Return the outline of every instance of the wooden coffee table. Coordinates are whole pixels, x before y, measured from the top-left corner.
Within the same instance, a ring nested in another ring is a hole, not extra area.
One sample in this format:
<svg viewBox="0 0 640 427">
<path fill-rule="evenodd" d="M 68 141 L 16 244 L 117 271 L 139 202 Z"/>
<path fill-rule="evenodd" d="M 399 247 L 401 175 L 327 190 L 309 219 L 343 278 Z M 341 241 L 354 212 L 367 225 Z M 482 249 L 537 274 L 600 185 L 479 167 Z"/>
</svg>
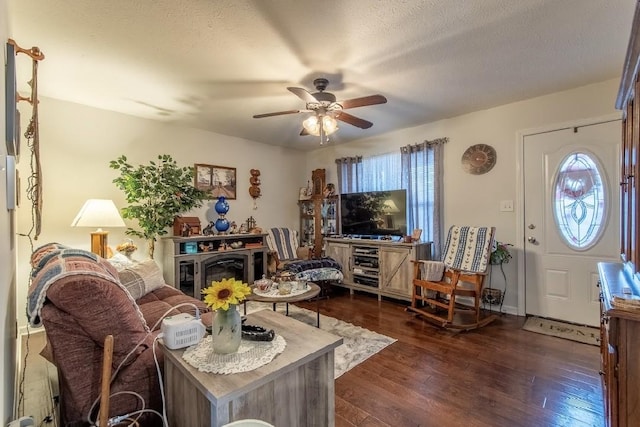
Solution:
<svg viewBox="0 0 640 427">
<path fill-rule="evenodd" d="M 231 374 L 216 374 L 201 372 L 183 359 L 184 349 L 173 350 L 163 347 L 165 376 L 164 384 L 167 403 L 167 420 L 171 427 L 217 427 L 241 419 L 261 419 L 276 426 L 297 427 L 335 427 L 335 412 L 334 349 L 343 343 L 342 338 L 267 309 L 252 313 L 247 316 L 247 321 L 275 331 L 286 340 L 286 349 L 269 363 L 251 371 Z"/>
<path fill-rule="evenodd" d="M 246 316 L 246 302 L 250 301 L 273 303 L 273 311 L 276 311 L 276 303 L 286 303 L 286 315 L 289 316 L 288 304 L 291 303 L 310 300 L 316 297 L 316 303 L 317 327 L 319 328 L 320 317 L 319 308 L 319 302 L 320 298 L 317 298 L 321 291 L 321 287 L 316 284 L 311 282 L 306 282 L 309 288 L 306 292 L 299 294 L 289 296 L 275 297 L 264 296 L 253 293 L 244 300 L 244 313 Z"/>
</svg>

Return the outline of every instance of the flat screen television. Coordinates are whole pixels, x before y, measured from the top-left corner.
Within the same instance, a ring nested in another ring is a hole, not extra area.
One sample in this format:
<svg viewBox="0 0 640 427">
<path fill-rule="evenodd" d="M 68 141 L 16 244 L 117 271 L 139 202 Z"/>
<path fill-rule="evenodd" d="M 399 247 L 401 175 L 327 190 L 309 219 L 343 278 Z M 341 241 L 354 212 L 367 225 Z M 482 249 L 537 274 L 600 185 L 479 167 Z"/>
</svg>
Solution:
<svg viewBox="0 0 640 427">
<path fill-rule="evenodd" d="M 407 223 L 406 190 L 377 191 L 341 194 L 340 200 L 341 235 L 366 238 L 379 238 L 389 236 L 403 236 L 407 234 Z"/>
</svg>

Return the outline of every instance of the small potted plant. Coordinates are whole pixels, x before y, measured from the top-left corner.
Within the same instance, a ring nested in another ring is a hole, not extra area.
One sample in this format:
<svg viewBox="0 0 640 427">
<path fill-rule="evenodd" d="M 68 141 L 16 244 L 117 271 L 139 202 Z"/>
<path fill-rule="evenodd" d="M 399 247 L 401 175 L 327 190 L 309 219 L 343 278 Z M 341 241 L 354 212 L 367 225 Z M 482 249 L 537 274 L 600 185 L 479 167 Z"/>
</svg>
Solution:
<svg viewBox="0 0 640 427">
<path fill-rule="evenodd" d="M 493 245 L 493 249 L 490 255 L 490 264 L 495 265 L 499 265 L 505 284 L 504 292 L 499 289 L 495 289 L 490 286 L 482 290 L 482 302 L 492 305 L 500 305 L 500 312 L 506 290 L 506 275 L 503 268 L 503 263 L 508 263 L 512 256 L 509 250 L 509 247 L 514 246 L 512 244 L 494 241 Z"/>
<path fill-rule="evenodd" d="M 495 241 L 493 249 L 490 256 L 490 263 L 494 265 L 500 265 L 504 263 L 508 263 L 512 256 L 509 251 L 509 247 L 514 245 Z"/>
</svg>

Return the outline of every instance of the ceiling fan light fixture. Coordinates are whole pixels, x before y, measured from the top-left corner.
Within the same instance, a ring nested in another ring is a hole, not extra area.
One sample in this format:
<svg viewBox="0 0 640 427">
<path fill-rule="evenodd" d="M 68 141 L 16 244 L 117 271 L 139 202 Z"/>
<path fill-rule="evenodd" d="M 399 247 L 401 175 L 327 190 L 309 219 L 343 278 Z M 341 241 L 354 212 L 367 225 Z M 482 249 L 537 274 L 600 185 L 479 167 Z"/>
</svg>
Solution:
<svg viewBox="0 0 640 427">
<path fill-rule="evenodd" d="M 318 118 L 316 115 L 312 115 L 305 119 L 302 124 L 305 129 L 306 129 L 309 134 L 314 135 L 319 135 L 319 123 Z"/>
<path fill-rule="evenodd" d="M 318 115 L 312 115 L 303 121 L 303 126 L 308 133 L 315 136 L 319 136 L 321 131 L 320 126 L 322 123 L 324 135 L 330 135 L 338 130 L 337 121 L 332 116 L 326 115 L 320 116 L 321 120 Z"/>
<path fill-rule="evenodd" d="M 337 121 L 332 116 L 326 115 L 322 117 L 322 121 L 325 135 L 330 135 L 336 131 L 338 130 L 338 128 Z"/>
</svg>

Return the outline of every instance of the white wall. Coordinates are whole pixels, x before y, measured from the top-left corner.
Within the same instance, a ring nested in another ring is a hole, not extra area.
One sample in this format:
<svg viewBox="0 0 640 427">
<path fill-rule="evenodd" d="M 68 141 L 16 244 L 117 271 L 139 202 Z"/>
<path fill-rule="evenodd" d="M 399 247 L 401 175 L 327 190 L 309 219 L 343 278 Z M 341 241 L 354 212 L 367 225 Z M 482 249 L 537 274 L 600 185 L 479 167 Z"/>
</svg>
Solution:
<svg viewBox="0 0 640 427">
<path fill-rule="evenodd" d="M 178 127 L 53 99 L 42 97 L 39 107 L 40 139 L 43 185 L 43 209 L 42 232 L 34 247 L 53 241 L 85 249 L 90 249 L 90 229 L 69 227 L 71 222 L 87 198 L 112 198 L 118 207 L 126 206 L 124 195 L 112 182 L 119 172 L 109 168 L 109 162 L 124 154 L 132 165 L 146 164 L 161 154 L 170 154 L 180 166 L 189 166 L 198 163 L 235 167 L 237 175 L 237 200 L 229 200 L 230 210 L 226 217 L 241 224 L 251 215 L 263 229 L 275 226 L 299 227 L 297 204 L 298 188 L 307 184 L 304 153 L 193 129 Z M 18 261 L 19 277 L 18 302 L 19 325 L 25 326 L 24 306 L 26 302 L 30 249 L 27 239 L 19 239 Z M 31 224 L 30 205 L 24 194 L 29 168 L 28 154 L 24 152 L 19 166 L 22 183 L 22 202 L 18 212 L 19 232 L 27 233 Z M 262 197 L 258 199 L 256 211 L 248 191 L 251 168 L 260 169 Z M 207 206 L 184 215 L 200 217 L 202 226 L 217 218 L 211 201 Z M 112 248 L 125 239 L 124 229 L 111 229 L 109 235 L 109 243 Z M 26 128 L 31 109 L 21 105 L 22 127 Z M 157 244 L 154 258 L 161 264 L 162 258 L 162 245 Z M 145 253 L 145 242 L 136 241 L 140 249 L 135 256 L 142 257 Z M 135 221 L 128 221 L 128 225 L 136 227 Z"/>
<path fill-rule="evenodd" d="M 500 200 L 513 200 L 515 205 L 519 195 L 517 185 L 518 173 L 517 148 L 520 142 L 517 138 L 518 131 L 549 126 L 583 119 L 596 118 L 618 113 L 613 106 L 618 89 L 619 78 L 599 83 L 480 111 L 412 128 L 405 129 L 376 137 L 363 139 L 352 143 L 327 147 L 310 153 L 306 169 L 327 168 L 327 182 L 337 182 L 335 159 L 346 156 L 388 153 L 397 150 L 402 146 L 441 137 L 450 137 L 450 142 L 444 146 L 444 211 L 445 233 L 450 225 L 494 225 L 497 229 L 497 240 L 514 244 L 514 259 L 505 267 L 508 283 L 505 304 L 515 314 L 518 300 L 517 253 L 522 251 L 522 243 L 516 241 L 518 234 L 516 228 L 519 212 L 499 212 Z M 476 176 L 465 173 L 461 166 L 460 160 L 465 148 L 478 143 L 489 144 L 497 150 L 497 165 L 487 174 Z M 495 287 L 502 287 L 505 281 L 497 274 L 493 278 Z M 389 104 L 384 108 L 394 108 Z"/>
<path fill-rule="evenodd" d="M 517 131 L 617 113 L 613 106 L 619 80 L 615 79 L 596 84 L 506 105 L 346 144 L 326 147 L 307 154 L 226 136 L 154 122 L 43 97 L 39 106 L 44 187 L 43 232 L 35 246 L 53 241 L 84 248 L 89 248 L 89 229 L 72 229 L 69 224 L 84 201 L 92 197 L 112 198 L 118 206 L 125 206 L 123 195 L 111 181 L 118 175 L 108 167 L 109 161 L 125 153 L 132 164 L 145 163 L 163 153 L 170 154 L 181 164 L 205 163 L 236 167 L 238 179 L 238 200 L 231 201 L 230 219 L 240 222 L 253 215 L 262 227 L 279 226 L 298 227 L 297 195 L 299 187 L 304 186 L 314 168 L 326 168 L 328 182 L 336 182 L 335 158 L 351 155 L 390 152 L 404 145 L 445 136 L 451 139 L 445 147 L 445 230 L 452 224 L 489 224 L 497 226 L 497 240 L 515 244 L 515 256 L 522 246 L 516 239 L 517 212 L 499 212 L 500 200 L 518 200 Z M 488 174 L 477 176 L 466 174 L 460 166 L 461 155 L 467 147 L 478 143 L 491 144 L 498 152 L 498 163 Z M 506 266 L 508 285 L 505 304 L 513 313 L 517 304 L 517 258 Z M 262 170 L 262 198 L 258 200 L 258 210 L 254 212 L 248 192 L 251 167 Z M 24 239 L 20 239 L 18 258 L 19 283 L 24 283 L 29 271 L 28 258 L 31 250 Z M 30 223 L 28 202 L 24 197 L 19 213 L 19 232 L 26 232 Z M 20 326 L 25 324 L 22 307 L 26 297 L 26 286 L 18 288 L 18 312 Z M 217 217 L 211 208 L 188 214 L 200 217 L 203 224 Z M 122 231 L 117 229 L 109 233 L 112 247 L 126 237 Z M 19 165 L 24 191 L 28 162 L 24 159 Z M 29 113 L 21 104 L 24 128 Z M 502 279 L 496 275 L 494 285 L 499 288 Z M 159 251 L 155 259 L 163 259 Z"/>
<path fill-rule="evenodd" d="M 2 52 L 3 65 L 0 69 L 0 133 L 1 137 L 0 150 L 0 232 L 1 239 L 0 244 L 0 303 L 2 307 L 0 318 L 0 354 L 2 354 L 3 361 L 0 367 L 0 384 L 2 384 L 0 394 L 0 423 L 5 426 L 13 417 L 13 405 L 15 386 L 16 358 L 16 307 L 15 303 L 16 275 L 15 240 L 12 224 L 14 224 L 14 215 L 6 209 L 6 157 L 5 130 L 6 126 L 5 111 L 5 74 L 6 54 L 5 43 L 10 33 L 8 25 L 8 7 L 5 0 L 0 0 L 0 39 L 2 43 Z"/>
</svg>

